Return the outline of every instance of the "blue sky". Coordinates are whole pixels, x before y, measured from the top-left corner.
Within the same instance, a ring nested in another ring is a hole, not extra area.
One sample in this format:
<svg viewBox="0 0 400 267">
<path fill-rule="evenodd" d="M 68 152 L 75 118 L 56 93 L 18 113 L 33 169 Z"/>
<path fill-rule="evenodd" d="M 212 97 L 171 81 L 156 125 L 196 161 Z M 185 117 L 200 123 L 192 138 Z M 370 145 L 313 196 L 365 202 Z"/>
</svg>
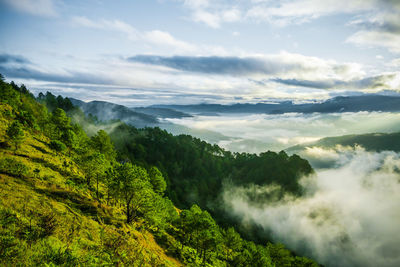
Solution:
<svg viewBox="0 0 400 267">
<path fill-rule="evenodd" d="M 400 0 L 287 0 L 283 1 L 261 0 L 213 0 L 141 0 L 133 1 L 0 0 L 0 72 L 8 79 L 27 84 L 35 93 L 48 90 L 55 93 L 87 100 L 106 100 L 133 106 L 167 103 L 209 103 L 258 102 L 285 99 L 292 99 L 298 101 L 326 99 L 334 95 L 400 90 Z"/>
</svg>

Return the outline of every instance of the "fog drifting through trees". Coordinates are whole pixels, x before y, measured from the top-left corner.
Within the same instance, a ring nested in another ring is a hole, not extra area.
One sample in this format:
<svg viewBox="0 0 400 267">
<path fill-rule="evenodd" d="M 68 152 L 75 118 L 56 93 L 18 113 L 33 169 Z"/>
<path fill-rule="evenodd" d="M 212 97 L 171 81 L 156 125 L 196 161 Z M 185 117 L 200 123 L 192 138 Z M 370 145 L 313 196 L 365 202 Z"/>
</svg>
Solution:
<svg viewBox="0 0 400 267">
<path fill-rule="evenodd" d="M 225 187 L 224 199 L 227 209 L 231 209 L 233 213 L 242 217 L 244 222 L 252 221 L 269 231 L 276 241 L 283 242 L 296 251 L 313 257 L 321 263 L 330 266 L 400 266 L 400 238 L 398 234 L 400 217 L 400 210 L 398 206 L 400 199 L 400 177 L 399 173 L 400 155 L 393 152 L 367 152 L 360 147 L 353 150 L 351 156 L 347 156 L 350 149 L 346 148 L 347 152 L 337 157 L 339 167 L 320 171 L 313 177 L 304 177 L 303 182 L 307 195 L 301 198 L 295 198 L 288 196 L 285 200 L 277 202 L 260 202 L 259 198 L 254 203 L 254 195 L 267 191 L 268 187 Z M 332 154 L 332 151 L 325 151 L 325 155 Z M 324 150 L 320 149 L 320 155 L 324 155 Z"/>
</svg>

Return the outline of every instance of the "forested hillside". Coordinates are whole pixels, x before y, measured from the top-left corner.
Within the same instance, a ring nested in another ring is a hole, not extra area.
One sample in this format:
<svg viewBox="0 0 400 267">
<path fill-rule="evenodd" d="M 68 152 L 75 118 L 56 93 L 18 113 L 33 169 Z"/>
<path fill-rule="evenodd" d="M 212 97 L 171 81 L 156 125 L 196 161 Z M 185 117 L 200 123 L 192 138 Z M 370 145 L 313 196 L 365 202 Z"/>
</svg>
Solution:
<svg viewBox="0 0 400 267">
<path fill-rule="evenodd" d="M 295 255 L 281 245 L 269 243 L 258 244 L 242 239 L 235 229 L 221 227 L 204 208 L 217 197 L 225 176 L 235 183 L 277 183 L 285 190 L 298 195 L 302 192 L 296 180 L 302 175 L 313 171 L 307 162 L 296 156 L 289 157 L 284 153 L 277 154 L 269 152 L 260 156 L 245 154 L 232 154 L 188 136 L 174 137 L 158 129 L 139 130 L 119 122 L 102 126 L 94 117 L 87 117 L 67 99 L 49 94 L 41 95 L 37 101 L 24 86 L 6 83 L 1 76 L 0 86 L 0 264 L 10 266 L 36 266 L 40 265 L 85 266 L 115 265 L 136 266 L 305 266 L 318 266 L 311 260 Z M 116 147 L 107 133 L 99 128 L 105 128 L 112 133 Z M 199 197 L 206 193 L 211 195 L 210 199 Z"/>
</svg>

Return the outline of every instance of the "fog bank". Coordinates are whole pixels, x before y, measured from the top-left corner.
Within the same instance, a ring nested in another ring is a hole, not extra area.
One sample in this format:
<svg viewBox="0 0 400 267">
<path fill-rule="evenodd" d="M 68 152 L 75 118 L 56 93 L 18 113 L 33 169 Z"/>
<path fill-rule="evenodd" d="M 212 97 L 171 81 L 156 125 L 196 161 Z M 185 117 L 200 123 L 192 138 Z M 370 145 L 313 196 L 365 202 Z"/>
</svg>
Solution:
<svg viewBox="0 0 400 267">
<path fill-rule="evenodd" d="M 306 195 L 301 198 L 295 198 L 288 196 L 283 200 L 275 202 L 268 201 L 260 202 L 259 198 L 254 198 L 254 194 L 265 192 L 269 188 L 253 187 L 238 187 L 226 186 L 223 197 L 228 211 L 243 218 L 243 222 L 254 222 L 270 232 L 275 242 L 281 242 L 297 252 L 312 257 L 322 264 L 329 266 L 400 266 L 400 155 L 393 152 L 383 152 L 379 153 L 367 152 L 359 147 L 354 149 L 349 157 L 339 156 L 337 168 L 320 171 L 313 177 L 306 177 L 302 179 Z M 325 151 L 329 157 L 332 151 Z M 251 200 L 258 199 L 256 203 Z M 324 153 L 320 150 L 320 156 Z"/>
<path fill-rule="evenodd" d="M 226 149 L 231 151 L 257 153 L 269 150 L 278 151 L 299 144 L 315 141 L 323 137 L 380 132 L 393 132 L 400 131 L 400 113 L 376 112 L 358 112 L 354 113 L 333 113 L 327 114 L 315 113 L 311 114 L 291 113 L 273 115 L 263 114 L 238 114 L 207 116 L 196 116 L 188 118 L 178 119 L 166 119 L 171 122 L 181 127 L 171 128 L 167 129 L 175 134 L 188 133 L 204 140 L 217 144 Z M 183 126 L 188 127 L 192 130 L 190 133 L 184 130 Z M 218 140 L 214 140 L 218 134 L 225 138 Z M 209 133 L 214 133 L 210 138 Z"/>
</svg>

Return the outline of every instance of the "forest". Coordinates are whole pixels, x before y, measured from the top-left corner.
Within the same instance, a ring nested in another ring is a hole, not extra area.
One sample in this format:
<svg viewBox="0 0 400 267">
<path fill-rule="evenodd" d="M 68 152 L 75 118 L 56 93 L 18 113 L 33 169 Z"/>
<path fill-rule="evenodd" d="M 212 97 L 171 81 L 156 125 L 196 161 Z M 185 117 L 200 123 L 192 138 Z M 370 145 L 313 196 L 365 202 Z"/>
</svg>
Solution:
<svg viewBox="0 0 400 267">
<path fill-rule="evenodd" d="M 244 236 L 238 220 L 231 218 L 223 206 L 218 205 L 218 199 L 225 183 L 239 184 L 275 185 L 280 189 L 265 198 L 281 198 L 285 194 L 301 195 L 302 191 L 299 180 L 302 176 L 312 174 L 313 170 L 307 161 L 295 155 L 289 156 L 284 152 L 267 152 L 259 154 L 233 153 L 187 135 L 174 136 L 158 128 L 138 129 L 119 121 L 100 122 L 95 116 L 87 116 L 68 99 L 48 93 L 35 96 L 24 86 L 6 82 L 1 75 L 0 87 L 0 264 L 8 266 L 110 266 L 277 266 L 319 266 L 315 261 L 295 254 L 283 246 L 265 238 L 258 239 L 254 236 Z"/>
</svg>

